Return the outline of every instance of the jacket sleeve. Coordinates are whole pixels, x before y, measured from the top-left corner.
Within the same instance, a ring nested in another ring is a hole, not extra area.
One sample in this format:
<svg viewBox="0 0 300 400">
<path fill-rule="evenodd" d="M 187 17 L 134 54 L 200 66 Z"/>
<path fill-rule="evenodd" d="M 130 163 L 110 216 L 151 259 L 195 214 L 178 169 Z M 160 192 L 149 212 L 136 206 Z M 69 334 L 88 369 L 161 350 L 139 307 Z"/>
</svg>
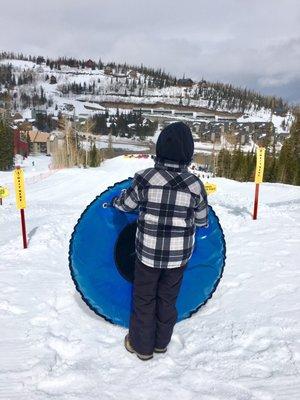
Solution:
<svg viewBox="0 0 300 400">
<path fill-rule="evenodd" d="M 200 183 L 201 189 L 199 198 L 197 198 L 195 210 L 195 225 L 199 227 L 208 227 L 208 211 L 207 194 L 204 186 L 202 182 L 200 180 Z"/>
<path fill-rule="evenodd" d="M 139 204 L 139 194 L 137 182 L 137 174 L 135 174 L 131 187 L 127 189 L 122 190 L 120 196 L 113 199 L 113 206 L 118 209 L 125 212 L 129 212 L 134 210 L 138 208 Z"/>
</svg>

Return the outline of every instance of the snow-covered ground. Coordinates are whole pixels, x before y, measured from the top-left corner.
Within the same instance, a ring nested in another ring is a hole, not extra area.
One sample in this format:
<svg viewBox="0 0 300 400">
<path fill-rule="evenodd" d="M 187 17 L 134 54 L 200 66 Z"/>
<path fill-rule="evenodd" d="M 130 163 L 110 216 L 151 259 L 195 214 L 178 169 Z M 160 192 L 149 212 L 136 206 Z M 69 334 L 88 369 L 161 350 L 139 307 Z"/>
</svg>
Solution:
<svg viewBox="0 0 300 400">
<path fill-rule="evenodd" d="M 143 363 L 123 349 L 124 329 L 110 324 L 94 314 L 82 301 L 71 279 L 68 266 L 68 244 L 73 227 L 86 205 L 108 186 L 131 175 L 136 171 L 152 165 L 152 160 L 119 157 L 105 162 L 101 167 L 93 169 L 66 169 L 47 174 L 49 158 L 39 157 L 33 167 L 30 159 L 25 168 L 27 179 L 27 207 L 26 211 L 29 248 L 23 251 L 20 232 L 19 212 L 15 208 L 13 191 L 0 208 L 0 399 L 41 400 L 52 399 L 75 400 L 138 400 L 142 399 L 207 400 L 295 400 L 299 398 L 299 331 L 300 199 L 300 187 L 278 184 L 262 183 L 258 221 L 251 220 L 254 184 L 236 182 L 220 178 L 212 180 L 217 184 L 217 193 L 210 196 L 209 201 L 219 217 L 225 234 L 227 246 L 227 260 L 223 277 L 212 299 L 191 318 L 176 325 L 172 341 L 166 354 L 155 356 L 153 360 Z M 12 173 L 1 172 L 0 183 L 12 181 Z"/>
</svg>

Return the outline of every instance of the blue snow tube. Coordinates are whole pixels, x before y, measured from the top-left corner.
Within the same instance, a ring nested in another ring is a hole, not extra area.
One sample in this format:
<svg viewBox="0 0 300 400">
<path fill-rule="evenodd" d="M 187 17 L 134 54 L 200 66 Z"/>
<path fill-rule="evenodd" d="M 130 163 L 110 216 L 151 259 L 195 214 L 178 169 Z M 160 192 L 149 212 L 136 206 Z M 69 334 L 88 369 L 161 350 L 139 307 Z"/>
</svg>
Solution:
<svg viewBox="0 0 300 400">
<path fill-rule="evenodd" d="M 109 188 L 95 199 L 84 211 L 75 227 L 70 241 L 69 256 L 69 264 L 72 278 L 83 299 L 93 311 L 111 322 L 128 328 L 131 307 L 132 287 L 135 254 L 134 249 L 134 241 L 138 212 L 125 213 L 111 207 L 105 207 L 105 204 L 110 203 L 112 198 L 120 194 L 121 190 L 129 187 L 133 179 L 127 179 Z M 194 252 L 185 272 L 177 303 L 178 315 L 178 321 L 188 318 L 202 306 L 211 297 L 219 282 L 224 268 L 226 251 L 224 235 L 217 216 L 211 207 L 209 207 L 209 228 L 197 228 L 196 232 Z"/>
</svg>

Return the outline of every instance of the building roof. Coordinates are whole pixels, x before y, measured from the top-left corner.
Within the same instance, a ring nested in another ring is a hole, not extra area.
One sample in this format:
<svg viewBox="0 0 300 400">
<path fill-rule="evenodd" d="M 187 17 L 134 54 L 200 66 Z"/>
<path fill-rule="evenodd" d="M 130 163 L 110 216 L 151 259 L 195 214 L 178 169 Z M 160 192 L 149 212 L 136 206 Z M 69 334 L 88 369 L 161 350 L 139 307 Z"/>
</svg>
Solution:
<svg viewBox="0 0 300 400">
<path fill-rule="evenodd" d="M 45 132 L 35 131 L 30 131 L 28 132 L 30 139 L 30 141 L 33 143 L 46 143 L 49 137 L 49 134 Z"/>
<path fill-rule="evenodd" d="M 182 79 L 178 79 L 177 82 L 180 85 L 188 85 L 188 86 L 193 84 L 193 80 L 189 78 L 180 78 Z"/>
<path fill-rule="evenodd" d="M 23 118 L 21 114 L 17 112 L 16 112 L 13 117 L 14 120 L 22 120 Z"/>
</svg>

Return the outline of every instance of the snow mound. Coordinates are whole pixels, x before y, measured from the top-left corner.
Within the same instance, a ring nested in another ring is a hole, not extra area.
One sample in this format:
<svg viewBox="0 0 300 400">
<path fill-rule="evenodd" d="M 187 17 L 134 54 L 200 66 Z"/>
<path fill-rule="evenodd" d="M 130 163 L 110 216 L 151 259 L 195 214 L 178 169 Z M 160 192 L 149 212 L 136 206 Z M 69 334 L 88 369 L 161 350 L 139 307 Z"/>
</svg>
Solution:
<svg viewBox="0 0 300 400">
<path fill-rule="evenodd" d="M 0 395 L 2 399 L 43 400 L 48 398 L 70 400 L 119 399 L 161 399 L 188 400 L 192 399 L 211 400 L 277 400 L 284 399 L 295 400 L 299 398 L 299 295 L 299 266 L 300 188 L 281 184 L 262 184 L 258 220 L 251 219 L 254 184 L 236 182 L 221 178 L 212 179 L 217 185 L 217 193 L 208 198 L 219 218 L 225 233 L 227 248 L 227 260 L 223 277 L 212 299 L 193 317 L 176 325 L 173 338 L 167 353 L 144 364 L 124 350 L 122 342 L 126 331 L 99 318 L 83 303 L 71 280 L 68 264 L 68 249 L 71 232 L 84 207 L 109 185 L 133 175 L 135 171 L 154 165 L 151 159 L 128 159 L 121 157 L 105 161 L 101 167 L 93 169 L 65 169 L 30 182 L 31 177 L 46 173 L 49 158 L 35 158 L 35 172 L 29 162 L 25 169 L 27 184 L 27 207 L 26 211 L 29 248 L 23 251 L 21 244 L 19 213 L 15 208 L 13 190 L 0 209 L 0 316 L 1 320 L 0 335 Z M 0 173 L 0 182 L 12 182 L 12 173 Z"/>
</svg>

